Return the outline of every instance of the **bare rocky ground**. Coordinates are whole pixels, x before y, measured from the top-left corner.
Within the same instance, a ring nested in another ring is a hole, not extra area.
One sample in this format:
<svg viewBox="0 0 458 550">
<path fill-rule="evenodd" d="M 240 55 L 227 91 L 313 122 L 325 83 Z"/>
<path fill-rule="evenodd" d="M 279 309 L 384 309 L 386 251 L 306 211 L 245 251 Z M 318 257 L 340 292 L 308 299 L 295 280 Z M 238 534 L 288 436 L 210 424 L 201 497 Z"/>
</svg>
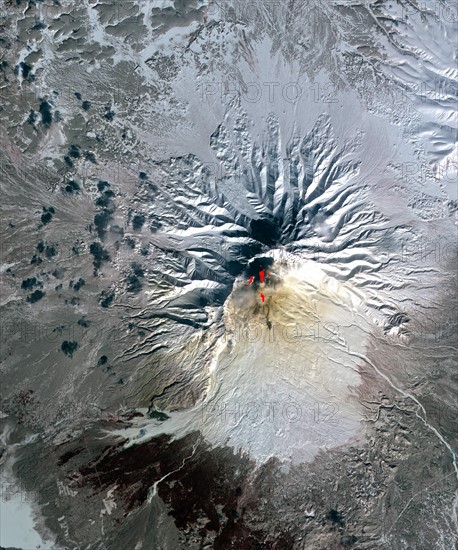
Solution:
<svg viewBox="0 0 458 550">
<path fill-rule="evenodd" d="M 23 536 L 33 530 L 43 549 L 160 549 L 455 550 L 457 542 L 457 328 L 456 52 L 453 47 L 458 17 L 452 3 L 249 2 L 208 3 L 195 0 L 136 2 L 17 2 L 1 5 L 1 308 L 1 547 L 31 549 Z M 271 279 L 247 284 L 263 261 Z M 17 523 L 25 528 L 13 530 L 6 519 L 18 498 Z"/>
</svg>

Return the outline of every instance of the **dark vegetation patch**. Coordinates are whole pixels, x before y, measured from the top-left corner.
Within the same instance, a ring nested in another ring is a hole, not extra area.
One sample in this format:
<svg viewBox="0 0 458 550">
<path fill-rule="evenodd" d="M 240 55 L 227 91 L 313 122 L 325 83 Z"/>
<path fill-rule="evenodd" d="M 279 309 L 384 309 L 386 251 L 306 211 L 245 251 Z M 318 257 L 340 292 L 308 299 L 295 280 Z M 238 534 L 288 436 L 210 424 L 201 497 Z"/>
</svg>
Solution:
<svg viewBox="0 0 458 550">
<path fill-rule="evenodd" d="M 99 269 L 103 262 L 108 262 L 111 260 L 110 256 L 107 250 L 103 248 L 103 247 L 100 243 L 94 242 L 89 247 L 90 252 L 93 257 L 93 264 L 95 269 Z"/>
<path fill-rule="evenodd" d="M 87 111 L 88 110 L 91 108 L 91 102 L 86 100 L 82 102 L 82 106 L 83 110 Z"/>
<path fill-rule="evenodd" d="M 73 282 L 72 280 L 70 281 L 69 286 L 71 288 L 75 291 L 79 291 L 85 284 L 85 280 L 84 279 L 80 277 L 77 281 Z"/>
<path fill-rule="evenodd" d="M 139 263 L 135 262 L 134 261 L 131 265 L 133 272 L 137 277 L 144 277 L 144 273 L 143 269 Z"/>
<path fill-rule="evenodd" d="M 136 248 L 135 247 L 135 241 L 134 239 L 130 237 L 126 237 L 125 242 L 128 247 L 132 249 Z"/>
<path fill-rule="evenodd" d="M 110 199 L 108 197 L 104 196 L 101 196 L 96 199 L 95 204 L 98 207 L 104 208 L 108 207 L 110 203 Z"/>
<path fill-rule="evenodd" d="M 74 180 L 70 180 L 65 187 L 65 192 L 69 193 L 70 194 L 79 194 L 80 190 L 80 187 L 78 183 Z"/>
<path fill-rule="evenodd" d="M 14 73 L 17 75 L 21 72 L 22 79 L 23 78 L 29 82 L 33 82 L 35 80 L 35 76 L 32 73 L 32 66 L 27 63 L 23 61 L 21 61 L 15 68 Z"/>
<path fill-rule="evenodd" d="M 40 290 L 36 290 L 26 298 L 27 302 L 32 303 L 32 304 L 37 302 L 43 298 L 45 294 L 46 293 Z"/>
<path fill-rule="evenodd" d="M 103 290 L 99 296 L 99 304 L 104 308 L 109 308 L 113 301 L 115 296 L 114 291 L 110 290 Z"/>
<path fill-rule="evenodd" d="M 36 279 L 35 277 L 31 277 L 26 279 L 22 281 L 21 288 L 21 289 L 26 290 L 30 290 L 35 287 L 37 286 L 41 287 L 43 286 L 41 282 Z"/>
<path fill-rule="evenodd" d="M 32 28 L 32 30 L 41 30 L 47 28 L 46 24 L 44 22 L 40 21 L 38 21 Z"/>
<path fill-rule="evenodd" d="M 140 279 L 144 277 L 144 272 L 140 264 L 134 262 L 131 264 L 132 272 L 126 279 L 127 285 L 127 292 L 134 293 L 139 293 L 142 289 L 142 284 Z"/>
<path fill-rule="evenodd" d="M 43 207 L 43 213 L 41 216 L 41 222 L 45 225 L 51 222 L 54 212 L 55 214 L 55 209 L 52 207 L 48 207 L 50 208 Z"/>
<path fill-rule="evenodd" d="M 69 147 L 68 151 L 68 155 L 73 158 L 80 158 L 81 154 L 80 151 L 80 147 L 77 145 L 73 145 L 73 144 Z"/>
<path fill-rule="evenodd" d="M 74 353 L 77 349 L 79 344 L 75 341 L 70 341 L 66 340 L 62 342 L 61 347 L 61 351 L 63 351 L 63 353 L 71 358 L 72 358 Z"/>
<path fill-rule="evenodd" d="M 145 222 L 145 215 L 141 214 L 135 214 L 132 220 L 132 224 L 133 230 L 137 231 L 141 230 Z"/>
<path fill-rule="evenodd" d="M 52 122 L 52 115 L 51 110 L 52 106 L 48 101 L 44 100 L 40 104 L 39 108 L 39 112 L 41 116 L 42 124 L 46 126 L 49 126 Z"/>
<path fill-rule="evenodd" d="M 106 110 L 103 116 L 106 120 L 111 122 L 115 116 L 115 112 L 110 109 L 107 105 Z"/>
<path fill-rule="evenodd" d="M 32 109 L 31 109 L 28 117 L 27 122 L 28 123 L 33 125 L 36 121 L 37 120 L 37 116 L 36 112 Z"/>
<path fill-rule="evenodd" d="M 45 225 L 51 222 L 52 218 L 52 214 L 48 212 L 41 214 L 41 222 Z"/>
<path fill-rule="evenodd" d="M 334 524 L 337 524 L 343 527 L 345 523 L 344 518 L 342 513 L 334 509 L 330 509 L 328 513 L 327 514 L 326 519 Z"/>
<path fill-rule="evenodd" d="M 45 250 L 45 254 L 48 259 L 52 259 L 51 258 L 56 256 L 57 254 L 57 245 L 47 245 Z"/>
<path fill-rule="evenodd" d="M 110 200 L 114 195 L 113 191 L 110 189 L 110 184 L 103 180 L 99 180 L 97 187 L 101 195 L 96 199 L 95 204 L 98 207 L 102 209 L 102 211 L 97 213 L 94 218 L 94 224 L 99 237 L 102 241 L 105 235 L 108 225 L 112 219 L 112 214 L 115 209 L 114 203 Z"/>
<path fill-rule="evenodd" d="M 97 187 L 99 192 L 102 192 L 110 187 L 110 185 L 107 181 L 103 180 L 99 180 Z"/>
<path fill-rule="evenodd" d="M 103 240 L 109 223 L 112 218 L 111 212 L 106 210 L 98 213 L 94 216 L 94 224 L 96 228 L 97 233 L 100 239 Z"/>
<path fill-rule="evenodd" d="M 139 293 L 142 289 L 142 285 L 139 279 L 139 278 L 132 274 L 128 276 L 126 280 L 127 284 L 127 289 L 126 287 L 127 292 L 132 293 Z"/>
<path fill-rule="evenodd" d="M 149 229 L 151 233 L 154 233 L 158 231 L 162 226 L 162 225 L 159 221 L 155 220 L 153 220 L 150 225 Z"/>
<path fill-rule="evenodd" d="M 27 63 L 23 61 L 21 61 L 18 66 L 18 68 L 20 68 L 22 75 L 22 76 L 24 79 L 28 79 L 31 73 L 32 67 Z"/>
</svg>

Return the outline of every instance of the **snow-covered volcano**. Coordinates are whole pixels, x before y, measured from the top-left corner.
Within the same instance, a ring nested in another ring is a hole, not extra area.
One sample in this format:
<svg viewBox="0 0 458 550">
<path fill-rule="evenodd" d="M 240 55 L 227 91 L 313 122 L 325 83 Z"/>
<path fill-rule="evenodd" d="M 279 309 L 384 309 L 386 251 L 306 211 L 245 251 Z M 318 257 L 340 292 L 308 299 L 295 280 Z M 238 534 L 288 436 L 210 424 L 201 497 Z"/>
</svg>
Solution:
<svg viewBox="0 0 458 550">
<path fill-rule="evenodd" d="M 247 1 L 209 2 L 205 0 L 41 2 L 6 2 L 2 12 L 1 108 L 2 272 L 2 479 L 21 486 L 27 530 L 2 529 L 1 547 L 26 547 L 43 537 L 42 547 L 99 549 L 270 548 L 280 550 L 454 548 L 456 543 L 456 291 L 457 244 L 456 9 L 450 2 Z M 7 494 L 5 519 L 16 513 L 18 499 Z"/>
</svg>

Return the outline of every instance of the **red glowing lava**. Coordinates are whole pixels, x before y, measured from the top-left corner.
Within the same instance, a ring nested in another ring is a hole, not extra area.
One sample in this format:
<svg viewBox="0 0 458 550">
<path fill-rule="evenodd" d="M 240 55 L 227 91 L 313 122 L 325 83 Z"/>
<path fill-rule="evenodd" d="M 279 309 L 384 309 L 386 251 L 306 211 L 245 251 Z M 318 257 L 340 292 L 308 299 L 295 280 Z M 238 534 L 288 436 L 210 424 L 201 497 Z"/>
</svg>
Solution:
<svg viewBox="0 0 458 550">
<path fill-rule="evenodd" d="M 265 270 L 261 270 L 259 273 L 259 278 L 261 283 L 264 283 L 265 281 Z M 250 276 L 248 284 L 251 285 L 254 281 L 254 276 Z M 264 294 L 260 293 L 261 298 L 262 302 L 265 302 L 265 298 Z M 270 274 L 267 274 L 268 277 L 270 277 Z"/>
</svg>

